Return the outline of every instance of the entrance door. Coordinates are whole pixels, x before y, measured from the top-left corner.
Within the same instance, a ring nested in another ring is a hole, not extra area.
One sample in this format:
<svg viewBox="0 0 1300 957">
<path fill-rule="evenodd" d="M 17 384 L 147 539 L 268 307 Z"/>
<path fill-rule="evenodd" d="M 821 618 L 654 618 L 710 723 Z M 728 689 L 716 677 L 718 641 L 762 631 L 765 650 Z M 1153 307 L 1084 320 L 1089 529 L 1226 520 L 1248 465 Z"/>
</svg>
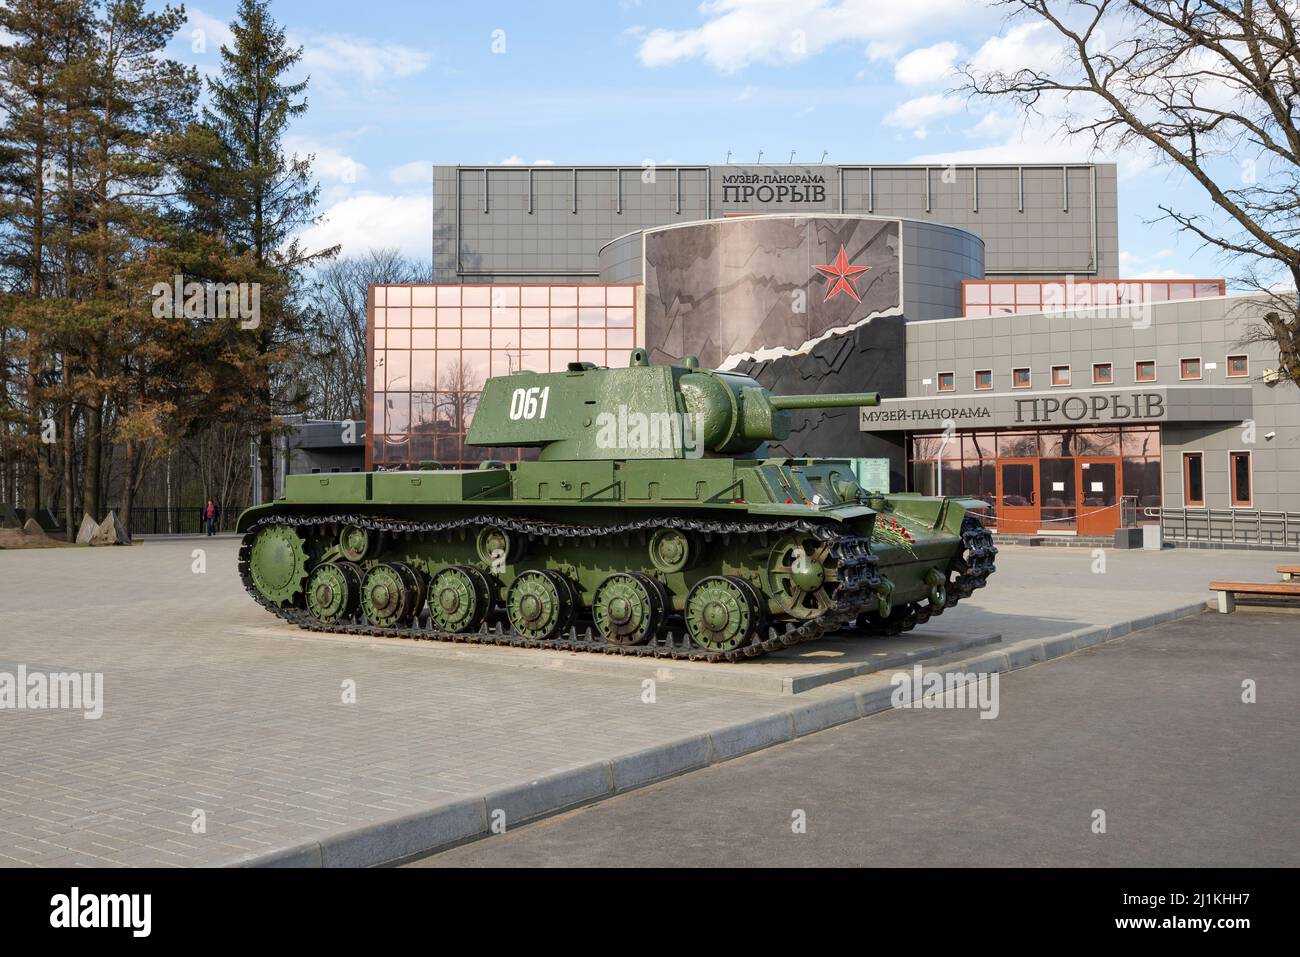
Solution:
<svg viewBox="0 0 1300 957">
<path fill-rule="evenodd" d="M 1075 460 L 1071 458 L 1040 458 L 1039 463 L 1040 518 L 1041 524 L 1038 530 L 1046 533 L 1075 534 L 1077 529 L 1076 472 Z"/>
<path fill-rule="evenodd" d="M 998 462 L 998 507 L 997 512 L 998 532 L 1005 534 L 1035 534 L 1039 527 L 1039 510 L 1037 494 L 1038 482 L 1038 459 L 1015 460 L 1003 459 Z"/>
<path fill-rule="evenodd" d="M 1087 536 L 1110 537 L 1121 522 L 1121 487 L 1122 477 L 1121 460 L 1117 458 L 1079 458 L 1078 463 L 1078 534 Z"/>
</svg>

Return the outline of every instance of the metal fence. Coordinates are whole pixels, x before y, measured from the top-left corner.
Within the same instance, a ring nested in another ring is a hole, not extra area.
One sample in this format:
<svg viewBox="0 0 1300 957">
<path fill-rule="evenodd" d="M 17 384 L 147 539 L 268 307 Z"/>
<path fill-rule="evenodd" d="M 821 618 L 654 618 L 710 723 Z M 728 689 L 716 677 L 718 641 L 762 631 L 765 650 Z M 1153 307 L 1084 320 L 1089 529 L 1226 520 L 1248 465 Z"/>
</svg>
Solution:
<svg viewBox="0 0 1300 957">
<path fill-rule="evenodd" d="M 1270 546 L 1279 548 L 1300 547 L 1300 513 L 1236 508 L 1147 508 L 1145 514 L 1160 521 L 1163 540 L 1215 544 L 1241 544 Z"/>
<path fill-rule="evenodd" d="M 131 509 L 130 529 L 133 535 L 148 534 L 200 534 L 206 531 L 202 517 L 204 506 L 185 507 L 140 507 Z M 223 515 L 219 511 L 216 522 L 216 531 L 232 531 L 241 509 L 230 509 Z M 64 510 L 56 510 L 54 514 L 59 528 L 64 527 Z M 74 516 L 74 531 L 78 528 L 81 516 Z M 106 517 L 107 512 L 98 519 Z"/>
</svg>

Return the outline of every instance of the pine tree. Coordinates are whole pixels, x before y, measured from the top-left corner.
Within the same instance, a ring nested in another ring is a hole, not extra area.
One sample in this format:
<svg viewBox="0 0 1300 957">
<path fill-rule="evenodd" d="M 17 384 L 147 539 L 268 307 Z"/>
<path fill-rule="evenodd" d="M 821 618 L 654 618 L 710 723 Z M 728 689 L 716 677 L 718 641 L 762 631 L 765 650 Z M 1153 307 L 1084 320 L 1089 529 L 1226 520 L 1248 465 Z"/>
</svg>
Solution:
<svg viewBox="0 0 1300 957">
<path fill-rule="evenodd" d="M 212 104 L 204 110 L 204 122 L 220 144 L 214 162 L 190 189 L 211 197 L 211 202 L 197 205 L 196 215 L 214 232 L 224 233 L 234 256 L 247 256 L 261 284 L 261 324 L 248 331 L 254 400 L 249 409 L 257 437 L 263 502 L 273 498 L 272 442 L 276 429 L 277 403 L 285 404 L 285 385 L 293 379 L 283 374 L 283 365 L 290 357 L 288 346 L 302 329 L 292 301 L 303 271 L 312 262 L 335 254 L 338 247 L 307 253 L 293 234 L 313 221 L 320 187 L 311 180 L 311 157 L 286 156 L 282 141 L 291 121 L 305 112 L 307 80 L 291 81 L 290 74 L 301 59 L 301 48 L 291 48 L 282 29 L 269 15 L 267 0 L 241 0 L 232 28 L 234 47 L 222 46 L 221 78 L 207 80 Z"/>
</svg>

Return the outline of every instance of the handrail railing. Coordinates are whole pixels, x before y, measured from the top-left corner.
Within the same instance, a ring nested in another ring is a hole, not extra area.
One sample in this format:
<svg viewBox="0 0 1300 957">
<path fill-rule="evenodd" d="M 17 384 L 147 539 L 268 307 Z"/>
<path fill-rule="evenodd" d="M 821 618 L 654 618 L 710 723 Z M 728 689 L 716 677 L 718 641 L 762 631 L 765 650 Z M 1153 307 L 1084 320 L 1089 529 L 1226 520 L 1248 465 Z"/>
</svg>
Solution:
<svg viewBox="0 0 1300 957">
<path fill-rule="evenodd" d="M 1149 507 L 1144 510 L 1145 516 L 1159 520 L 1163 539 L 1171 541 L 1268 545 L 1278 547 L 1300 547 L 1300 513 L 1242 508 L 1181 508 Z"/>
</svg>

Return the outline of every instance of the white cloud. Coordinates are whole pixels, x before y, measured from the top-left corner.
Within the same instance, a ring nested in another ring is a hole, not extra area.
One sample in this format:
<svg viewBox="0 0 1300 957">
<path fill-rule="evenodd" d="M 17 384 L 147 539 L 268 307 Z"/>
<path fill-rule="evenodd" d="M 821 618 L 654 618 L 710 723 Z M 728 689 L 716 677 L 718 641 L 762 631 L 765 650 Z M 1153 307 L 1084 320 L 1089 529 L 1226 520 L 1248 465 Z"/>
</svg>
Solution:
<svg viewBox="0 0 1300 957">
<path fill-rule="evenodd" d="M 936 120 L 953 115 L 963 110 L 964 102 L 960 97 L 933 94 L 907 100 L 888 114 L 883 121 L 886 125 L 911 131 L 920 138 L 924 138 L 927 126 Z"/>
<path fill-rule="evenodd" d="M 1144 256 L 1125 250 L 1119 253 L 1119 271 L 1122 278 L 1162 280 L 1205 278 L 1194 271 L 1170 268 L 1160 263 L 1173 255 L 1174 251 L 1166 249 Z"/>
<path fill-rule="evenodd" d="M 234 36 L 228 23 L 210 15 L 198 8 L 190 8 L 187 12 L 187 22 L 178 39 L 190 47 L 191 52 L 195 54 L 217 54 L 222 46 L 232 47 L 234 43 Z"/>
<path fill-rule="evenodd" d="M 433 161 L 429 160 L 417 160 L 396 167 L 389 172 L 389 177 L 392 182 L 401 185 L 408 185 L 416 183 L 427 183 L 431 181 Z"/>
<path fill-rule="evenodd" d="M 529 165 L 525 160 L 517 155 L 513 155 L 500 161 L 500 165 Z M 538 166 L 554 166 L 556 161 L 547 159 L 534 160 L 531 165 Z"/>
<path fill-rule="evenodd" d="M 303 232 L 302 239 L 306 248 L 314 250 L 342 244 L 342 255 L 359 254 L 370 248 L 396 247 L 409 256 L 427 261 L 430 254 L 430 224 L 432 220 L 432 198 L 429 192 L 410 195 L 384 195 L 368 193 L 345 198 L 326 209 L 320 221 Z"/>
<path fill-rule="evenodd" d="M 405 77 L 423 72 L 431 61 L 431 55 L 425 51 L 399 44 L 380 43 L 364 38 L 341 34 L 311 36 L 301 41 L 303 48 L 302 64 L 313 73 L 339 74 L 356 77 L 372 85 L 385 77 Z"/>
<path fill-rule="evenodd" d="M 666 66 L 683 60 L 703 59 L 724 74 L 734 72 L 756 62 L 797 63 L 840 43 L 862 43 L 873 60 L 895 53 L 902 43 L 942 30 L 950 30 L 984 7 L 978 0 L 912 0 L 906 3 L 889 0 L 708 0 L 698 8 L 707 20 L 701 27 L 679 30 L 656 28 L 645 34 L 638 53 L 643 64 L 650 67 Z"/>
<path fill-rule="evenodd" d="M 978 49 L 971 59 L 971 65 L 975 72 L 999 72 L 1012 73 L 1025 67 L 1046 70 L 1059 66 L 1065 50 L 1064 41 L 1052 31 L 1050 24 L 1041 21 L 1016 25 L 1002 35 L 990 38 Z"/>
<path fill-rule="evenodd" d="M 953 74 L 956 59 L 961 53 L 961 47 L 954 42 L 946 41 L 931 46 L 914 50 L 900 58 L 895 65 L 895 78 L 898 83 L 908 86 L 922 86 L 931 85 L 949 80 Z"/>
<path fill-rule="evenodd" d="M 322 183 L 352 184 L 363 180 L 367 175 L 367 167 L 350 156 L 330 146 L 322 144 L 310 138 L 292 134 L 284 137 L 284 147 L 286 153 L 302 156 L 313 155 L 312 172 Z"/>
</svg>

